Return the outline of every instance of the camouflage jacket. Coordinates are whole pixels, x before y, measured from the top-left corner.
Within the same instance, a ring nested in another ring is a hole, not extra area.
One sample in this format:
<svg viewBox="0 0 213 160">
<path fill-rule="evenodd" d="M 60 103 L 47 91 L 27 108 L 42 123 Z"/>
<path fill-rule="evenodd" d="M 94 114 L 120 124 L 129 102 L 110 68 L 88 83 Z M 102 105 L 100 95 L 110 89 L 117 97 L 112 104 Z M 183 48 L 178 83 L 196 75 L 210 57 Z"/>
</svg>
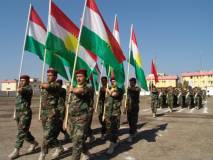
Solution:
<svg viewBox="0 0 213 160">
<path fill-rule="evenodd" d="M 158 95 L 158 91 L 153 91 L 151 94 L 151 101 L 158 101 L 159 96 Z"/>
<path fill-rule="evenodd" d="M 140 100 L 140 93 L 141 89 L 138 87 L 136 87 L 133 89 L 129 87 L 127 91 L 127 106 L 128 110 L 129 110 L 133 109 L 134 105 L 136 107 L 138 107 Z"/>
<path fill-rule="evenodd" d="M 41 91 L 42 97 L 42 104 L 41 108 L 45 110 L 46 109 L 56 109 L 58 105 L 59 98 L 60 88 L 59 84 L 55 82 L 51 82 L 50 84 L 49 82 L 49 87 L 46 89 L 42 89 L 42 93 Z"/>
<path fill-rule="evenodd" d="M 22 88 L 22 90 L 16 97 L 15 106 L 16 104 L 16 110 L 19 111 L 25 111 L 30 109 L 31 101 L 33 93 L 32 87 L 30 85 L 26 85 L 26 86 Z"/>
<path fill-rule="evenodd" d="M 84 92 L 81 94 L 77 94 L 71 93 L 71 100 L 69 104 L 69 114 L 72 116 L 79 116 L 84 114 L 88 114 L 89 110 L 89 109 L 91 106 L 91 101 L 93 97 L 92 98 L 93 94 L 91 88 L 90 88 L 87 86 L 82 87 L 84 88 Z"/>
<path fill-rule="evenodd" d="M 65 107 L 66 97 L 66 89 L 62 88 L 59 89 L 59 94 L 58 105 L 58 109 L 61 110 L 62 108 L 62 111 Z"/>
<path fill-rule="evenodd" d="M 121 109 L 120 111 L 121 104 L 123 97 L 124 92 L 123 89 L 117 88 L 114 90 L 118 93 L 117 96 L 107 96 L 106 99 L 106 105 L 105 103 L 106 107 L 105 105 L 106 109 L 106 115 L 107 117 L 114 116 L 119 116 L 121 113 Z"/>
</svg>

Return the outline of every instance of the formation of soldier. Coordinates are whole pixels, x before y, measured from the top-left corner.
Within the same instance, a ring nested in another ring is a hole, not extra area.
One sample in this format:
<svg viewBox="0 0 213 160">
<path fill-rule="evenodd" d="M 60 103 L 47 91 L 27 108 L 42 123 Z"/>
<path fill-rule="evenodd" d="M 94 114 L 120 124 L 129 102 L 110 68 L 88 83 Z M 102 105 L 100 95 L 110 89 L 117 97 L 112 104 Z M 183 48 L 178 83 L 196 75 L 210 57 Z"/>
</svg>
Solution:
<svg viewBox="0 0 213 160">
<path fill-rule="evenodd" d="M 180 106 L 181 109 L 186 108 L 191 109 L 193 108 L 198 109 L 202 108 L 204 100 L 205 102 L 206 100 L 206 94 L 205 90 L 200 90 L 202 89 L 197 87 L 193 88 L 190 87 L 186 88 L 173 88 L 171 87 L 158 89 L 154 86 L 152 86 L 151 91 L 151 105 L 153 116 L 154 117 L 156 117 L 157 108 L 163 108 L 168 107 L 169 111 L 172 112 L 173 112 L 173 108 L 176 107 Z"/>
<path fill-rule="evenodd" d="M 63 132 L 65 140 L 71 140 L 73 145 L 72 150 L 71 160 L 78 160 L 82 157 L 84 159 L 89 159 L 90 155 L 86 141 L 88 138 L 90 143 L 94 142 L 95 138 L 92 132 L 91 125 L 92 124 L 95 89 L 88 83 L 86 70 L 81 69 L 76 71 L 75 75 L 77 83 L 75 87 L 70 87 L 66 90 L 62 86 L 62 80 L 57 80 L 57 72 L 53 69 L 48 69 L 47 74 L 47 83 L 40 83 L 41 93 L 41 109 L 40 116 L 43 132 L 43 137 L 41 145 L 41 151 L 38 160 L 45 160 L 47 154 L 49 149 L 54 147 L 55 149 L 52 155 L 52 158 L 56 158 L 61 155 L 65 150 L 58 139 L 60 132 Z M 113 76 L 110 80 L 111 84 L 109 86 L 107 77 L 101 77 L 101 84 L 98 101 L 98 115 L 101 126 L 101 139 L 104 140 L 108 139 L 110 143 L 106 153 L 108 154 L 112 154 L 119 143 L 119 138 L 118 134 L 120 126 L 121 110 L 123 96 L 125 92 L 123 88 L 119 88 L 116 81 Z M 31 144 L 27 152 L 30 153 L 34 151 L 38 147 L 38 143 L 30 132 L 31 118 L 32 120 L 31 101 L 33 92 L 29 82 L 30 77 L 27 75 L 22 75 L 20 78 L 20 82 L 17 90 L 18 94 L 16 98 L 16 117 L 18 132 L 14 149 L 9 156 L 10 160 L 19 157 L 19 152 L 25 140 Z M 156 117 L 157 109 L 158 107 L 162 108 L 168 106 L 170 111 L 173 112 L 173 106 L 178 105 L 190 108 L 195 107 L 198 109 L 202 107 L 202 100 L 205 99 L 205 93 L 198 88 L 185 90 L 186 89 L 174 89 L 171 87 L 167 89 L 157 89 L 154 85 L 151 89 L 151 109 L 154 117 Z M 123 112 L 126 114 L 129 126 L 129 136 L 127 141 L 131 143 L 136 135 L 137 133 L 137 127 L 140 99 L 140 93 L 141 89 L 136 85 L 136 78 L 130 78 L 127 90 L 127 102 Z M 66 110 L 68 114 L 67 128 L 64 130 L 65 114 Z"/>
</svg>

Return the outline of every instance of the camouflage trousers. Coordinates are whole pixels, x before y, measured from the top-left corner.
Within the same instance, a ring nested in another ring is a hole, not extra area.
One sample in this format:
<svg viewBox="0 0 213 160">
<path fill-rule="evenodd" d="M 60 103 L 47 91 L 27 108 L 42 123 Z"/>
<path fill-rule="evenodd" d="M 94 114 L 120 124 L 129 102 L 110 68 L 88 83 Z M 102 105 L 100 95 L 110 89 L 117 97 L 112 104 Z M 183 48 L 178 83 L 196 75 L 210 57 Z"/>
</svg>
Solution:
<svg viewBox="0 0 213 160">
<path fill-rule="evenodd" d="M 151 107 L 152 113 L 156 113 L 157 112 L 158 100 L 152 100 L 151 103 Z"/>
<path fill-rule="evenodd" d="M 88 124 L 86 125 L 88 125 L 86 133 L 87 137 L 88 137 L 92 136 L 93 132 L 92 134 L 91 124 L 92 126 L 93 113 L 93 109 L 91 108 L 88 115 Z"/>
<path fill-rule="evenodd" d="M 173 109 L 174 103 L 172 100 L 168 100 L 167 104 L 168 102 L 168 107 L 169 109 Z"/>
<path fill-rule="evenodd" d="M 135 134 L 137 131 L 138 114 L 139 110 L 139 106 L 137 105 L 133 106 L 132 105 L 132 109 L 127 111 L 127 118 L 130 129 L 129 130 L 129 134 Z"/>
<path fill-rule="evenodd" d="M 46 109 L 41 111 L 41 116 L 43 131 L 43 139 L 41 147 L 43 153 L 44 152 L 46 154 L 48 153 L 48 149 L 51 147 L 59 147 L 60 145 L 59 140 L 58 142 L 57 137 L 56 135 L 60 132 L 59 121 L 59 116 L 58 111 L 57 111 L 54 109 Z"/>
<path fill-rule="evenodd" d="M 17 137 L 16 135 L 16 141 L 15 148 L 19 149 L 20 148 L 22 147 L 24 140 L 30 143 L 33 143 L 35 139 L 32 135 L 30 131 L 29 130 L 31 124 L 32 114 L 31 110 L 26 111 L 22 112 L 16 111 L 16 118 L 17 116 L 16 120 L 18 129 Z"/>
<path fill-rule="evenodd" d="M 101 134 L 106 134 L 106 125 L 105 120 L 103 120 L 104 105 L 104 102 L 99 102 L 99 112 L 98 119 L 99 117 L 99 122 L 101 125 Z"/>
<path fill-rule="evenodd" d="M 109 136 L 110 143 L 111 142 L 116 143 L 118 139 L 118 131 L 120 127 L 120 115 L 116 115 L 118 116 L 108 116 L 105 118 L 107 133 Z"/>
<path fill-rule="evenodd" d="M 84 114 L 76 116 L 69 114 L 68 121 L 69 133 L 70 133 L 73 145 L 71 160 L 80 160 L 81 153 L 83 152 L 83 153 L 87 151 L 86 144 L 85 146 L 86 135 L 85 133 L 88 129 L 88 125 L 89 117 L 88 113 L 84 113 Z"/>
</svg>

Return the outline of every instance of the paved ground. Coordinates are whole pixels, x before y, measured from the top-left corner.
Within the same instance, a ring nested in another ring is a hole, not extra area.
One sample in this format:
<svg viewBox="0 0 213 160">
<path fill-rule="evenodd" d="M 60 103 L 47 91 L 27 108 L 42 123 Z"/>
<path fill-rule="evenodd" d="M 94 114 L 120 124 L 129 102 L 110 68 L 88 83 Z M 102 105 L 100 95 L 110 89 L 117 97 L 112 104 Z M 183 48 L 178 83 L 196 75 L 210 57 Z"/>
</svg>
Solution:
<svg viewBox="0 0 213 160">
<path fill-rule="evenodd" d="M 126 142 L 128 135 L 128 128 L 125 116 L 122 116 L 122 123 L 120 131 L 120 144 L 117 148 L 115 154 L 108 156 L 105 153 L 108 143 L 99 139 L 100 135 L 99 125 L 96 113 L 94 117 L 93 122 L 94 133 L 97 139 L 94 144 L 90 146 L 93 160 L 105 160 L 109 159 L 118 160 L 213 160 L 213 98 L 208 98 L 207 102 L 202 109 L 198 110 L 192 109 L 191 110 L 185 109 L 175 108 L 175 112 L 169 113 L 167 108 L 158 110 L 159 116 L 156 118 L 151 118 L 150 101 L 149 97 L 141 97 L 140 114 L 138 125 L 138 134 L 133 143 L 128 143 Z M 16 130 L 16 125 L 15 121 L 11 119 L 13 111 L 14 102 L 14 98 L 8 98 L 0 97 L 0 160 L 8 160 L 7 156 L 12 150 L 15 142 Z M 39 142 L 41 142 L 42 134 L 41 125 L 38 120 L 38 105 L 39 101 L 38 98 L 34 98 L 32 103 L 33 117 L 31 128 L 33 134 Z M 37 160 L 39 153 L 39 147 L 37 152 L 29 155 L 25 155 L 25 151 L 30 144 L 24 143 L 24 147 L 21 151 L 21 157 L 17 158 L 20 160 Z M 69 160 L 70 159 L 72 143 L 64 144 L 64 146 L 67 150 L 59 159 Z M 51 159 L 51 154 L 53 150 L 52 149 L 46 159 Z M 59 139 L 63 138 L 61 134 Z"/>
</svg>

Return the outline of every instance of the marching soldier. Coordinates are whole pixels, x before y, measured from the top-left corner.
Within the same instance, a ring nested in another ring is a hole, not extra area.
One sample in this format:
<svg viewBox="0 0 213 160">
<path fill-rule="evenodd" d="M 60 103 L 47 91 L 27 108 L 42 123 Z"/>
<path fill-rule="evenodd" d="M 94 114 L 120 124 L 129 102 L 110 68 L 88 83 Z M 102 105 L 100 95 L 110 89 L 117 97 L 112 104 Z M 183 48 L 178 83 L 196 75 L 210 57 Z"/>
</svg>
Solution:
<svg viewBox="0 0 213 160">
<path fill-rule="evenodd" d="M 185 107 L 186 103 L 185 101 L 186 99 L 186 91 L 183 89 L 182 88 L 178 96 L 179 102 L 179 106 L 180 104 L 181 109 Z"/>
<path fill-rule="evenodd" d="M 195 99 L 196 103 L 195 101 L 196 107 L 196 109 L 200 109 L 202 106 L 202 93 L 200 89 L 198 89 L 195 96 Z"/>
<path fill-rule="evenodd" d="M 194 107 L 194 97 L 192 89 L 189 89 L 189 90 L 186 97 L 187 97 L 186 100 L 187 98 L 187 103 L 188 109 L 190 109 Z"/>
<path fill-rule="evenodd" d="M 77 81 L 77 86 L 73 88 L 73 87 L 70 88 L 71 100 L 69 104 L 68 124 L 71 137 L 73 144 L 73 146 L 71 160 L 79 160 L 82 154 L 85 159 L 89 159 L 89 152 L 88 152 L 85 144 L 86 136 L 87 136 L 85 132 L 88 131 L 89 115 L 89 109 L 91 104 L 92 94 L 91 88 L 88 87 L 86 79 L 87 75 L 86 70 L 80 69 L 82 70 L 78 70 L 75 72 Z"/>
<path fill-rule="evenodd" d="M 104 117 L 105 115 L 105 120 L 106 124 L 107 132 L 109 135 L 110 144 L 108 150 L 107 149 L 107 154 L 111 154 L 115 151 L 114 150 L 118 143 L 118 131 L 120 127 L 120 122 L 121 108 L 121 104 L 123 97 L 123 93 L 124 93 L 123 89 L 118 88 L 115 80 L 113 76 L 111 79 L 111 88 L 110 88 L 106 90 L 107 94 L 106 104 L 105 109 L 106 111 Z"/>
<path fill-rule="evenodd" d="M 105 98 L 107 85 L 107 78 L 108 77 L 104 76 L 102 78 L 101 76 L 101 81 L 102 87 L 100 88 L 99 97 L 98 105 L 99 107 L 98 112 L 99 110 L 99 121 L 101 125 L 101 139 L 104 139 L 106 135 L 106 125 L 105 120 L 102 119 L 104 111 Z"/>
<path fill-rule="evenodd" d="M 54 71 L 56 70 L 50 68 L 47 72 L 47 77 L 48 83 L 43 83 L 39 86 L 42 90 L 41 95 L 42 93 L 41 113 L 41 118 L 43 130 L 43 138 L 40 156 L 39 155 L 39 160 L 45 160 L 46 154 L 48 153 L 48 149 L 53 146 L 57 148 L 56 149 L 52 156 L 54 158 L 58 157 L 63 151 L 64 150 L 63 148 L 57 139 L 56 135 L 55 135 L 59 130 L 60 126 L 59 125 L 59 118 L 58 103 L 59 99 L 60 87 L 58 83 L 56 82 L 57 76 L 57 71 Z"/>
<path fill-rule="evenodd" d="M 15 102 L 16 108 L 16 117 L 15 119 L 17 123 L 18 131 L 16 138 L 16 142 L 14 151 L 9 155 L 10 160 L 11 159 L 14 159 L 18 157 L 19 155 L 20 148 L 22 147 L 24 140 L 25 140 L 31 144 L 31 145 L 28 150 L 28 154 L 29 153 L 35 150 L 35 149 L 38 145 L 37 141 L 35 141 L 35 139 L 32 135 L 30 131 L 29 131 L 32 118 L 32 111 L 30 107 L 31 105 L 31 101 L 33 93 L 32 87 L 29 85 L 29 81 L 30 77 L 27 75 L 23 75 L 20 77 L 20 81 L 18 89 L 17 88 L 18 94 L 16 98 L 16 104 Z"/>
<path fill-rule="evenodd" d="M 94 103 L 95 89 L 92 84 L 91 86 L 89 82 L 90 82 L 88 79 L 87 84 L 88 82 L 88 88 L 92 89 L 91 90 L 91 98 L 89 108 L 89 117 L 88 126 L 88 130 L 86 134 L 87 134 L 87 138 L 89 139 L 88 141 L 89 143 L 93 143 L 96 139 L 94 135 L 93 134 L 91 127 L 92 123 L 94 109 L 94 105 L 93 107 Z"/>
<path fill-rule="evenodd" d="M 130 129 L 129 130 L 129 135 L 128 142 L 130 142 L 131 143 L 137 132 L 138 113 L 139 111 L 140 94 L 141 89 L 140 88 L 136 86 L 136 79 L 134 78 L 129 79 L 130 85 L 128 88 L 127 93 L 128 98 L 127 99 L 127 117 Z"/>
<path fill-rule="evenodd" d="M 153 116 L 154 119 L 156 116 L 157 109 L 158 103 L 158 97 L 159 99 L 158 95 L 158 91 L 156 87 L 157 86 L 153 86 L 151 90 L 151 108 Z"/>
<path fill-rule="evenodd" d="M 172 87 L 169 87 L 169 90 L 167 96 L 167 102 L 170 113 L 171 112 L 173 111 L 174 101 L 174 92 Z"/>
<path fill-rule="evenodd" d="M 158 104 L 160 109 L 164 108 L 163 107 L 163 93 L 162 89 L 159 89 L 159 100 Z"/>
<path fill-rule="evenodd" d="M 69 135 L 66 130 L 63 129 L 63 123 L 65 115 L 65 110 L 66 94 L 66 89 L 62 87 L 63 85 L 63 81 L 60 79 L 59 78 L 56 82 L 58 83 L 60 88 L 59 91 L 58 107 L 59 113 L 59 130 L 56 134 L 56 139 L 59 135 L 61 131 L 64 135 L 64 140 L 66 141 L 70 139 L 69 136 Z"/>
</svg>

